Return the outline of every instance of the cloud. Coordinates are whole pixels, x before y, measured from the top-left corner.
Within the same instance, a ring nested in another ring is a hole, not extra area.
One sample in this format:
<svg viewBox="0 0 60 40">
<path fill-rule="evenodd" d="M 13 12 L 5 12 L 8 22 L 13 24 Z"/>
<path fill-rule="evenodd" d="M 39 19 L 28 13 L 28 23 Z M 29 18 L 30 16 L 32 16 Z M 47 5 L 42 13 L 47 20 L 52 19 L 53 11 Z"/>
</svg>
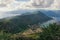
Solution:
<svg viewBox="0 0 60 40">
<path fill-rule="evenodd" d="M 18 1 L 23 1 L 21 2 L 26 1 L 31 1 L 29 0 L 15 0 Z"/>
<path fill-rule="evenodd" d="M 32 1 L 31 5 L 35 7 L 44 8 L 50 7 L 51 5 L 54 1 L 55 0 L 51 1 L 53 0 L 32 0 Z"/>
<path fill-rule="evenodd" d="M 18 8 L 23 9 L 36 9 L 34 8 L 38 9 L 42 9 L 40 8 L 45 9 L 54 9 L 54 10 L 56 9 L 60 9 L 60 3 L 59 5 L 60 1 L 60 0 L 31 0 L 27 2 L 23 2 L 21 3 L 20 1 L 19 5 L 20 4 L 18 7 Z"/>
<path fill-rule="evenodd" d="M 24 0 L 24 2 L 20 0 L 21 1 L 13 0 L 0 0 L 0 18 L 8 17 L 17 15 L 19 14 L 9 14 L 4 12 L 6 12 L 18 10 L 21 9 L 19 10 L 24 9 L 31 9 L 31 10 L 35 9 L 33 10 L 38 9 L 44 9 L 50 10 L 54 10 L 58 9 L 56 10 L 60 9 L 60 3 L 59 5 L 60 1 L 60 0 L 30 0 L 26 1 Z"/>
<path fill-rule="evenodd" d="M 17 1 L 17 0 L 0 0 L 0 11 L 12 11 L 12 10 L 18 10 L 18 9 L 54 9 L 55 10 L 55 9 L 60 9 L 60 4 L 59 3 L 60 3 L 60 0 L 20 0 L 20 1 Z M 4 7 L 4 8 L 1 8 L 1 7 Z M 24 3 L 23 1 L 25 1 Z M 22 2 L 21 1 L 22 1 Z M 5 9 L 5 10 L 4 10 Z"/>
<path fill-rule="evenodd" d="M 52 3 L 51 8 L 55 8 L 60 9 L 60 3 L 59 5 L 60 1 L 60 0 L 55 0 L 53 4 Z"/>
<path fill-rule="evenodd" d="M 50 9 L 55 9 L 53 10 L 57 9 L 60 9 L 60 3 L 59 5 L 60 1 L 60 0 L 31 0 L 30 3 L 30 5 L 28 6 L 35 8 L 39 8 Z"/>
</svg>

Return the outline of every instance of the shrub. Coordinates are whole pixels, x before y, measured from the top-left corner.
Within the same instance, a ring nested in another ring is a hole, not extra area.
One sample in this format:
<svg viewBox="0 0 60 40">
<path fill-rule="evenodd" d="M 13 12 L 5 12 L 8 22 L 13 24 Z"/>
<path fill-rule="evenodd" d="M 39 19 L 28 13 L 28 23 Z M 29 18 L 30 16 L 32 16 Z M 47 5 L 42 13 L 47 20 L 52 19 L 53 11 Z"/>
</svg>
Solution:
<svg viewBox="0 0 60 40">
<path fill-rule="evenodd" d="M 60 40 L 60 25 L 57 25 L 55 22 L 54 24 L 50 24 L 49 26 L 42 28 L 43 30 L 44 31 L 40 33 L 40 37 L 39 40 Z"/>
</svg>

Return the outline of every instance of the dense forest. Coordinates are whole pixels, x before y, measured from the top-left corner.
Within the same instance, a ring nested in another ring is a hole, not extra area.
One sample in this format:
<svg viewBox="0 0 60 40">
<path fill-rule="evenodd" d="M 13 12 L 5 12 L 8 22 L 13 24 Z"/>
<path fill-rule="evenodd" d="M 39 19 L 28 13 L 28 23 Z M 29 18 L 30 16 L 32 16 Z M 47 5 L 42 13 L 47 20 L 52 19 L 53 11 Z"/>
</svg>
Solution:
<svg viewBox="0 0 60 40">
<path fill-rule="evenodd" d="M 47 21 L 53 19 L 49 17 L 42 13 L 43 12 L 38 11 L 36 12 L 34 12 L 30 14 L 25 13 L 27 14 L 24 14 L 20 15 L 10 18 L 8 18 L 0 19 L 0 40 L 60 40 L 60 25 L 58 25 L 55 23 L 48 25 L 50 26 L 44 26 L 42 27 L 39 25 Z"/>
<path fill-rule="evenodd" d="M 31 34 L 23 35 L 23 31 L 22 33 L 18 33 L 14 34 L 5 32 L 4 30 L 0 30 L 0 40 L 60 40 L 60 25 L 58 25 L 55 23 L 53 24 L 49 24 L 51 25 L 44 27 L 46 26 L 43 27 L 39 27 L 41 28 L 41 32 L 36 32 Z M 26 30 L 25 29 L 25 31 L 26 31 Z"/>
<path fill-rule="evenodd" d="M 12 33 L 16 33 L 21 32 L 28 29 L 28 27 L 29 29 L 31 25 L 37 24 L 41 23 L 40 24 L 47 21 L 53 19 L 47 16 L 41 12 L 39 11 L 35 11 L 37 12 L 33 12 L 29 14 L 25 13 L 25 14 L 20 15 L 10 18 L 5 18 L 0 20 L 0 26 L 1 24 L 0 29 L 0 30 L 4 30 L 4 31 Z"/>
</svg>

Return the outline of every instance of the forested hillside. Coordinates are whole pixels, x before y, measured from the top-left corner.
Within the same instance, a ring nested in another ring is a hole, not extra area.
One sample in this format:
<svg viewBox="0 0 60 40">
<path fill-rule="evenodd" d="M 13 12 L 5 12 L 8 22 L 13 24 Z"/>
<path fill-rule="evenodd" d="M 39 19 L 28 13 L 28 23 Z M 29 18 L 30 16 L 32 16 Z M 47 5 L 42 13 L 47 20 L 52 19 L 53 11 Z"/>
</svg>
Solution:
<svg viewBox="0 0 60 40">
<path fill-rule="evenodd" d="M 33 12 L 30 14 L 28 11 L 26 14 L 19 15 L 11 18 L 11 17 L 10 18 L 8 17 L 8 18 L 0 19 L 0 34 L 2 34 L 0 36 L 2 36 L 1 40 L 4 39 L 8 40 L 10 38 L 10 36 L 12 36 L 16 38 L 14 40 L 15 40 L 18 35 L 21 35 L 22 36 L 23 33 L 25 33 L 26 34 L 26 31 L 28 35 L 29 31 L 31 31 L 30 34 L 32 33 L 32 34 L 34 33 L 35 35 L 32 36 L 36 36 L 36 34 L 35 33 L 37 32 L 37 33 L 41 31 L 40 26 L 39 24 L 41 24 L 52 19 L 52 18 L 51 18 L 45 15 L 46 15 L 39 11 Z M 29 13 L 28 15 L 27 13 Z M 18 35 L 15 34 L 18 34 Z M 27 30 L 29 30 L 27 31 Z M 20 36 L 18 38 L 20 37 Z M 16 36 L 16 37 L 15 37 Z M 11 40 L 11 39 L 10 39 Z M 19 39 L 18 39 L 19 40 Z"/>
</svg>

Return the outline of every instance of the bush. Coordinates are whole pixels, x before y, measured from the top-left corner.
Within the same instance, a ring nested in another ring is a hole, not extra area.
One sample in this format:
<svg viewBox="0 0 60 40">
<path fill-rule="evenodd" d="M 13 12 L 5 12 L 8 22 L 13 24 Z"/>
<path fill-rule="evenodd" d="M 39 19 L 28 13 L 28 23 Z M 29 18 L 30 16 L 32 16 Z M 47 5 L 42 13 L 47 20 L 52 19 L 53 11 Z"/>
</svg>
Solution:
<svg viewBox="0 0 60 40">
<path fill-rule="evenodd" d="M 55 22 L 54 24 L 50 24 L 49 26 L 42 28 L 43 32 L 41 34 L 40 32 L 40 36 L 39 40 L 60 40 L 60 25 L 57 25 Z"/>
</svg>

